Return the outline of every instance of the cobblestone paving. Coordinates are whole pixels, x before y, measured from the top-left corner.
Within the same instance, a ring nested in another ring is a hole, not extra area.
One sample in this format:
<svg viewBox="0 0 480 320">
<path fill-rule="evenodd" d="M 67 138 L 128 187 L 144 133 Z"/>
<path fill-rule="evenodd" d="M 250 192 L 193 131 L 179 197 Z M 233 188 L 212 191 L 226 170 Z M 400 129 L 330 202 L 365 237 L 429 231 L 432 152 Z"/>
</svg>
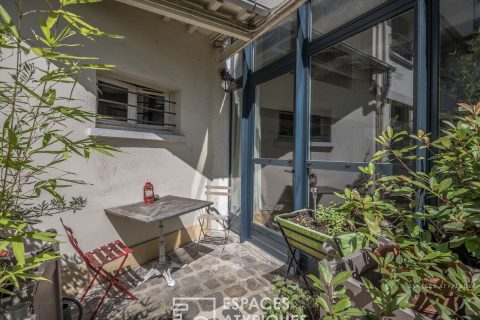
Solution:
<svg viewBox="0 0 480 320">
<path fill-rule="evenodd" d="M 178 285 L 169 288 L 163 278 L 153 278 L 141 285 L 137 285 L 141 278 L 155 262 L 150 263 L 141 267 L 133 269 L 122 275 L 122 279 L 139 299 L 139 301 L 132 301 L 117 293 L 109 296 L 96 319 L 164 319 L 199 320 L 227 319 L 232 320 L 255 319 L 254 315 L 262 315 L 261 309 L 259 305 L 263 297 L 273 297 L 273 288 L 270 281 L 277 275 L 283 275 L 285 271 L 285 265 L 272 258 L 262 251 L 247 243 L 241 244 L 234 240 L 225 246 L 212 244 L 201 244 L 191 243 L 169 255 L 172 260 L 186 265 L 183 269 L 174 270 L 173 276 Z M 188 311 L 182 312 L 180 317 L 173 315 L 173 302 L 174 298 L 188 306 Z M 95 305 L 99 298 L 98 293 L 90 295 L 85 319 L 88 319 L 88 310 Z M 251 315 L 243 317 L 239 315 Z"/>
</svg>

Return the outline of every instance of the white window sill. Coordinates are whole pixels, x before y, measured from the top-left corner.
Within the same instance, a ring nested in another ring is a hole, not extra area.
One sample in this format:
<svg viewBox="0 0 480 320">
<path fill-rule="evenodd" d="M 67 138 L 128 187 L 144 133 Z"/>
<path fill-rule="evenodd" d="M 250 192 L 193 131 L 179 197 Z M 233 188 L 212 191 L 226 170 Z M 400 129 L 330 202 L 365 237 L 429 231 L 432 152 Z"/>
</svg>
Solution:
<svg viewBox="0 0 480 320">
<path fill-rule="evenodd" d="M 120 139 L 145 140 L 143 141 L 157 141 L 161 142 L 178 143 L 185 142 L 184 136 L 176 134 L 169 133 L 153 132 L 146 132 L 127 130 L 110 129 L 102 128 L 87 128 L 87 135 L 97 137 Z"/>
</svg>

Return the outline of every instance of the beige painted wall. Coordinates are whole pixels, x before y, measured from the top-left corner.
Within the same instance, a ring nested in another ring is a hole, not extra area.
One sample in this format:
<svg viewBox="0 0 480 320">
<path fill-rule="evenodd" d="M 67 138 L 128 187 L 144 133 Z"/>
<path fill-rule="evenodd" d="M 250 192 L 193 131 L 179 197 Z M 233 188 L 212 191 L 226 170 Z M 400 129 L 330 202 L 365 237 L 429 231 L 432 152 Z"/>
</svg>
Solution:
<svg viewBox="0 0 480 320">
<path fill-rule="evenodd" d="M 221 87 L 217 54 L 206 36 L 199 33 L 189 34 L 185 25 L 174 21 L 165 22 L 161 16 L 115 2 L 111 0 L 106 0 L 102 3 L 82 6 L 76 12 L 85 17 L 87 21 L 105 31 L 125 36 L 122 40 L 103 39 L 72 50 L 77 54 L 100 57 L 100 62 L 117 64 L 116 70 L 111 76 L 155 88 L 172 90 L 177 103 L 176 128 L 174 133 L 184 137 L 184 142 L 174 143 L 126 139 L 107 139 L 108 143 L 120 148 L 121 152 L 113 158 L 96 154 L 87 161 L 73 157 L 65 168 L 79 173 L 78 178 L 92 184 L 81 186 L 76 186 L 66 191 L 66 197 L 84 195 L 88 200 L 87 207 L 79 213 L 62 214 L 65 223 L 73 228 L 79 239 L 82 248 L 87 251 L 119 238 L 130 246 L 144 244 L 157 237 L 158 229 L 156 225 L 146 225 L 106 215 L 102 209 L 142 201 L 143 186 L 147 179 L 154 183 L 155 190 L 160 196 L 170 194 L 201 199 L 206 199 L 204 189 L 207 184 L 228 184 L 228 131 L 229 99 Z M 96 112 L 96 73 L 91 73 L 81 78 L 74 95 L 85 110 Z M 174 234 L 177 229 L 186 229 L 180 240 L 175 240 L 176 245 L 195 237 L 194 227 L 196 214 L 189 214 L 167 222 L 166 232 Z M 40 228 L 54 228 L 62 232 L 59 216 L 43 217 Z M 70 127 L 76 137 L 85 137 L 88 129 L 95 124 L 75 124 Z M 61 248 L 65 261 L 70 261 L 73 251 L 69 243 L 62 243 Z M 26 2 L 27 9 L 41 8 L 45 1 L 31 0 Z M 226 213 L 226 199 L 211 199 Z M 27 26 L 38 26 L 38 16 L 23 22 Z M 145 252 L 146 257 L 153 258 L 158 255 L 156 249 L 153 253 Z M 136 261 L 145 262 L 145 257 L 136 257 Z M 7 10 L 12 9 L 13 4 L 7 4 Z"/>
</svg>

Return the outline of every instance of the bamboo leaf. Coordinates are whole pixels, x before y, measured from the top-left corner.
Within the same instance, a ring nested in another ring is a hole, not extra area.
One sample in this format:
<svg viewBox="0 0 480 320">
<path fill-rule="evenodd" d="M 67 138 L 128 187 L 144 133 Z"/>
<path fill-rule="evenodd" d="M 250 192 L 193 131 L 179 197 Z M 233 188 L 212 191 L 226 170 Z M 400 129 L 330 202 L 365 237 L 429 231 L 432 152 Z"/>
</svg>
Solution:
<svg viewBox="0 0 480 320">
<path fill-rule="evenodd" d="M 12 249 L 15 256 L 18 262 L 21 266 L 25 265 L 25 250 L 23 240 L 21 237 L 17 236 L 11 238 Z"/>
<path fill-rule="evenodd" d="M 12 19 L 4 7 L 0 4 L 0 17 L 4 22 L 7 28 L 8 29 L 9 29 L 13 36 L 18 40 L 20 40 L 20 36 L 18 31 Z"/>
</svg>

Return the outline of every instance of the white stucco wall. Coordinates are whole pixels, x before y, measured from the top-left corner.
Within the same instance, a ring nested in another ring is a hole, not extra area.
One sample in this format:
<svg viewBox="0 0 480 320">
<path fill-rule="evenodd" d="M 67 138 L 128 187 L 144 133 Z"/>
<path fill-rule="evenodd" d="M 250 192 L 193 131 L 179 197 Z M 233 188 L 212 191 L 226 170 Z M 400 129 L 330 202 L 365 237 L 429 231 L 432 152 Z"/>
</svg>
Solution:
<svg viewBox="0 0 480 320">
<path fill-rule="evenodd" d="M 144 183 L 148 180 L 154 184 L 155 192 L 161 196 L 169 194 L 205 199 L 205 184 L 227 184 L 228 170 L 228 131 L 229 97 L 224 94 L 218 72 L 221 67 L 213 47 L 206 36 L 199 33 L 189 34 L 185 25 L 174 21 L 165 22 L 161 16 L 115 2 L 111 0 L 106 0 L 102 3 L 80 6 L 75 11 L 85 17 L 87 21 L 105 31 L 125 36 L 123 40 L 101 39 L 74 49 L 76 54 L 99 57 L 99 62 L 116 64 L 116 70 L 111 76 L 157 89 L 167 89 L 174 93 L 176 103 L 176 128 L 174 133 L 183 136 L 183 142 L 178 143 L 125 139 L 106 139 L 109 144 L 119 147 L 121 151 L 113 158 L 95 153 L 88 161 L 73 157 L 65 167 L 79 173 L 78 178 L 92 184 L 73 187 L 65 191 L 66 197 L 82 195 L 88 199 L 88 207 L 77 213 L 62 214 L 64 221 L 73 227 L 84 250 L 89 250 L 116 239 L 121 239 L 128 245 L 132 246 L 157 237 L 157 225 L 146 225 L 106 215 L 102 209 L 142 201 Z M 81 78 L 74 94 L 86 111 L 96 112 L 96 73 L 93 72 Z M 168 222 L 166 232 L 192 226 L 195 221 L 195 213 Z M 43 217 L 39 228 L 53 228 L 63 232 L 58 216 Z M 94 124 L 76 124 L 70 128 L 76 137 L 85 137 Z M 70 254 L 74 251 L 67 242 L 61 245 L 62 253 Z M 43 5 L 44 1 L 30 0 L 26 5 L 32 8 Z M 38 17 L 33 18 L 24 22 L 28 26 L 38 26 Z M 224 210 L 225 201 L 216 201 Z"/>
</svg>

